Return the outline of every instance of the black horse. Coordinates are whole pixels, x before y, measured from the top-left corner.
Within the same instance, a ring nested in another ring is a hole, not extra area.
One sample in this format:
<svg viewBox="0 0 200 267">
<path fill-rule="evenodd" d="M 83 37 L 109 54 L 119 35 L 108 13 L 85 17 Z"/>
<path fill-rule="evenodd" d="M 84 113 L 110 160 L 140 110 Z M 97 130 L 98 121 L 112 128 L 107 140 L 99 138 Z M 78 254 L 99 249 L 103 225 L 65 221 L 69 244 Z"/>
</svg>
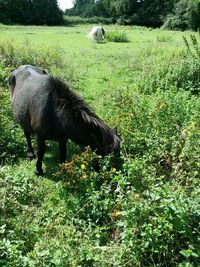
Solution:
<svg viewBox="0 0 200 267">
<path fill-rule="evenodd" d="M 116 132 L 104 123 L 91 109 L 88 105 L 63 82 L 56 78 L 52 77 L 43 69 L 29 65 L 23 65 L 12 72 L 9 76 L 9 89 L 11 94 L 12 106 L 15 119 L 20 124 L 24 131 L 28 146 L 27 156 L 30 160 L 35 157 L 33 148 L 31 142 L 31 134 L 36 134 L 37 138 L 37 144 L 38 148 L 35 175 L 43 175 L 42 164 L 42 160 L 45 153 L 45 140 L 57 140 L 59 144 L 60 163 L 65 162 L 66 156 L 66 143 L 68 138 L 84 147 L 89 145 L 93 151 L 102 156 L 109 154 L 119 155 L 120 145 L 120 140 Z"/>
</svg>

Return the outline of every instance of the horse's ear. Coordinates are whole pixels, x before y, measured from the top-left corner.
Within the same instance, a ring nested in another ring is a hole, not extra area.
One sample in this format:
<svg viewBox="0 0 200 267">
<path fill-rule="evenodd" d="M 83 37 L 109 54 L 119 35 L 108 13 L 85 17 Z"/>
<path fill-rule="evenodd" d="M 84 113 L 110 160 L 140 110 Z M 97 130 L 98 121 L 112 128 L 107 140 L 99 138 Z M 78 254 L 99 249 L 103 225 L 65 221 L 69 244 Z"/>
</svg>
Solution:
<svg viewBox="0 0 200 267">
<path fill-rule="evenodd" d="M 46 70 L 42 69 L 44 70 L 42 70 L 43 74 L 48 74 Z"/>
<path fill-rule="evenodd" d="M 9 86 L 12 88 L 14 88 L 16 84 L 16 79 L 15 75 L 11 74 L 8 79 Z"/>
</svg>

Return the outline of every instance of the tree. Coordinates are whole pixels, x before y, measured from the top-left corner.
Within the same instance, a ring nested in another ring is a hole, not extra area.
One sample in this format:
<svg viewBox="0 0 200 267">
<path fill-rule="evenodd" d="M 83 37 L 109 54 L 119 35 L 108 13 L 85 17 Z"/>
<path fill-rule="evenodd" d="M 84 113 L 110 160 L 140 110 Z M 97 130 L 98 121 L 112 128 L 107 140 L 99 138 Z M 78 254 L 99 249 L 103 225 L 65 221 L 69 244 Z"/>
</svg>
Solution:
<svg viewBox="0 0 200 267">
<path fill-rule="evenodd" d="M 70 15 L 78 15 L 84 17 L 102 16 L 106 17 L 107 15 L 106 9 L 105 8 L 102 2 L 102 0 L 74 0 L 74 7 L 71 9 L 66 11 L 65 13 Z"/>
<path fill-rule="evenodd" d="M 137 7 L 137 0 L 102 0 L 104 6 L 108 13 L 112 16 L 116 18 L 122 17 L 129 16 L 133 15 L 136 11 Z"/>
<path fill-rule="evenodd" d="M 9 15 L 8 5 L 8 1 L 2 0 L 0 0 L 0 22 L 3 23 L 9 23 L 11 22 L 8 13 Z"/>
<path fill-rule="evenodd" d="M 63 14 L 61 10 L 59 9 L 58 5 L 57 0 L 32 0 L 32 15 L 33 13 L 32 20 L 32 24 L 40 24 L 55 25 L 62 24 L 63 20 L 62 15 L 63 17 Z"/>
<path fill-rule="evenodd" d="M 13 23 L 28 24 L 37 24 L 35 25 L 41 24 L 54 25 L 61 24 L 63 21 L 62 12 L 59 8 L 57 2 L 57 0 L 8 0 L 6 1 L 0 1 L 0 11 L 1 9 L 4 15 L 5 13 L 4 18 L 0 16 L 1 22 L 4 22 L 9 21 Z"/>
<path fill-rule="evenodd" d="M 188 9 L 189 15 L 189 23 L 190 27 L 194 30 L 196 30 L 200 29 L 200 0 L 190 0 L 189 3 Z"/>
<path fill-rule="evenodd" d="M 177 1 L 178 0 L 170 0 L 166 1 L 160 0 L 146 0 L 142 2 L 141 1 L 141 5 L 137 12 L 138 18 L 139 23 L 142 25 L 149 26 L 158 27 L 162 25 L 164 21 L 166 16 L 173 11 L 174 6 Z"/>
</svg>

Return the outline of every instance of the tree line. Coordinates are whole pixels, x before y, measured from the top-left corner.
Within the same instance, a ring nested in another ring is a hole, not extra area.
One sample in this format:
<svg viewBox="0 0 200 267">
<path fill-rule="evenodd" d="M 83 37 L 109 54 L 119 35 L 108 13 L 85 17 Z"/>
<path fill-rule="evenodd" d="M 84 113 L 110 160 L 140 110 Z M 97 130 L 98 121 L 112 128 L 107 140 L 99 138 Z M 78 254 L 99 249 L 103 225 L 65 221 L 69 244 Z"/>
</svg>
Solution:
<svg viewBox="0 0 200 267">
<path fill-rule="evenodd" d="M 63 12 L 59 9 L 58 5 L 57 0 L 0 0 L 0 22 L 3 23 L 16 23 L 28 25 L 58 25 L 63 23 Z"/>
<path fill-rule="evenodd" d="M 169 0 L 165 1 L 161 0 L 74 0 L 74 7 L 66 10 L 64 14 L 59 8 L 57 0 L 0 0 L 0 23 L 12 23 L 42 25 L 57 25 L 65 23 L 64 15 L 78 16 L 87 18 L 98 17 L 110 18 L 113 23 L 119 22 L 118 23 L 126 25 L 136 25 L 154 27 L 159 27 L 163 25 L 164 28 L 171 29 L 191 29 L 196 30 L 200 28 L 200 0 Z"/>
<path fill-rule="evenodd" d="M 159 27 L 163 25 L 169 29 L 192 29 L 197 30 L 200 26 L 200 0 L 169 0 L 165 1 L 161 0 L 74 0 L 74 6 L 72 9 L 64 11 L 66 15 L 76 15 L 84 17 L 92 17 L 96 16 L 109 17 L 113 18 L 113 22 L 118 22 L 122 24 L 131 24 L 145 26 L 155 27 Z"/>
</svg>

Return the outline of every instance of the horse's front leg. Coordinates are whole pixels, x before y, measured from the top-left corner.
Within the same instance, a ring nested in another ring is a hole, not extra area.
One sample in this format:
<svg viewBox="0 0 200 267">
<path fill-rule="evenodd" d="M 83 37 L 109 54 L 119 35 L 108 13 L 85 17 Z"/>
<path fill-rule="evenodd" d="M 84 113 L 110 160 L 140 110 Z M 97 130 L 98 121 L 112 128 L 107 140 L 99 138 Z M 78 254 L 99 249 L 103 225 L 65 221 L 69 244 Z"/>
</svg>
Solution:
<svg viewBox="0 0 200 267">
<path fill-rule="evenodd" d="M 39 136 L 37 136 L 37 144 L 38 148 L 37 155 L 37 160 L 36 165 L 35 174 L 39 176 L 43 176 L 44 172 L 43 174 L 42 164 L 42 160 L 45 153 L 45 139 L 43 137 Z"/>
<path fill-rule="evenodd" d="M 63 140 L 65 141 L 59 141 L 59 155 L 60 163 L 64 163 L 66 159 L 66 151 L 67 153 L 66 144 L 67 140 Z"/>
<path fill-rule="evenodd" d="M 34 153 L 34 150 L 32 146 L 31 140 L 31 136 L 30 132 L 26 131 L 24 131 L 24 132 L 27 142 L 28 149 L 27 150 L 27 159 L 31 161 L 32 160 L 37 157 L 35 155 Z"/>
</svg>

